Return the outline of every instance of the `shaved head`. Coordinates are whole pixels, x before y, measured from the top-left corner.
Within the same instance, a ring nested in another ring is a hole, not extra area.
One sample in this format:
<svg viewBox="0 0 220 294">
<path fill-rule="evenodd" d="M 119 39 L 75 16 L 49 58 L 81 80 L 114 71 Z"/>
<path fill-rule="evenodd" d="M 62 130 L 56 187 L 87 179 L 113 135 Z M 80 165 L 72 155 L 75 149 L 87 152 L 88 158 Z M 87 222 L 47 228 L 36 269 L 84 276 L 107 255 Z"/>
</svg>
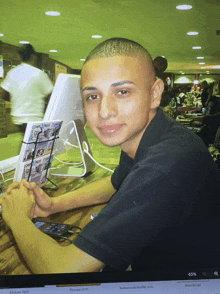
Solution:
<svg viewBox="0 0 220 294">
<path fill-rule="evenodd" d="M 92 50 L 86 59 L 83 66 L 89 61 L 92 60 L 101 58 L 105 58 L 119 56 L 129 56 L 134 57 L 143 61 L 143 65 L 147 64 L 146 65 L 150 73 L 152 83 L 151 84 L 156 80 L 156 77 L 152 58 L 148 51 L 141 45 L 138 43 L 128 39 L 122 38 L 111 38 L 101 43 L 96 47 Z"/>
</svg>

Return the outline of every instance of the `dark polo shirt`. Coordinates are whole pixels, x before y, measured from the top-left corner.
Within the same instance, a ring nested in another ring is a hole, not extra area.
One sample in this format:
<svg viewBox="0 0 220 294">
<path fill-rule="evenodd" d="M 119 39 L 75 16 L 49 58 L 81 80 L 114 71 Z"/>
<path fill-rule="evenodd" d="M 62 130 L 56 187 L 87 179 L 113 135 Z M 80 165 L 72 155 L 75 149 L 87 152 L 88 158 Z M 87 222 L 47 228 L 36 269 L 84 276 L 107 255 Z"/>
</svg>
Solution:
<svg viewBox="0 0 220 294">
<path fill-rule="evenodd" d="M 207 149 L 200 138 L 184 127 L 167 117 L 163 112 L 162 108 L 159 108 L 156 115 L 147 128 L 140 143 L 134 160 L 128 157 L 126 153 L 122 152 L 119 165 L 112 176 L 112 183 L 117 192 L 99 215 L 84 228 L 74 243 L 77 247 L 113 268 L 117 270 L 124 270 L 131 264 L 134 271 L 153 269 L 193 268 L 198 267 L 220 266 L 220 260 L 219 245 L 217 241 L 220 224 L 220 174 Z"/>
</svg>

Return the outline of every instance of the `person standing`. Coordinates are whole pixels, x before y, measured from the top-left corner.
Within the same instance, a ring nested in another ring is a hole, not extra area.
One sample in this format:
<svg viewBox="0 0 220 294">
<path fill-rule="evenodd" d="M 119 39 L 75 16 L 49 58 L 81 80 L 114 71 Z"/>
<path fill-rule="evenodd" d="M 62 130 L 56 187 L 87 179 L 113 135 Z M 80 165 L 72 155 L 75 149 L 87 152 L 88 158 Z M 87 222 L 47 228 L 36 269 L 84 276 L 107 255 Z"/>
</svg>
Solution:
<svg viewBox="0 0 220 294">
<path fill-rule="evenodd" d="M 212 92 L 211 88 L 207 82 L 207 81 L 204 80 L 201 85 L 202 87 L 202 91 L 203 89 L 201 96 L 202 103 L 203 107 L 207 107 L 209 102 L 211 101 L 212 93 Z"/>
<path fill-rule="evenodd" d="M 36 54 L 34 49 L 31 44 L 24 44 L 18 51 L 21 60 L 21 64 L 14 68 L 10 70 L 7 74 L 5 79 L 1 85 L 3 89 L 2 95 L 2 99 L 6 101 L 10 101 L 12 104 L 11 114 L 13 123 L 19 126 L 20 132 L 24 133 L 26 128 L 27 123 L 30 121 L 38 121 L 43 119 L 44 112 L 45 106 L 45 102 L 49 99 L 49 95 L 53 89 L 53 85 L 47 74 L 34 66 L 34 58 Z"/>
</svg>

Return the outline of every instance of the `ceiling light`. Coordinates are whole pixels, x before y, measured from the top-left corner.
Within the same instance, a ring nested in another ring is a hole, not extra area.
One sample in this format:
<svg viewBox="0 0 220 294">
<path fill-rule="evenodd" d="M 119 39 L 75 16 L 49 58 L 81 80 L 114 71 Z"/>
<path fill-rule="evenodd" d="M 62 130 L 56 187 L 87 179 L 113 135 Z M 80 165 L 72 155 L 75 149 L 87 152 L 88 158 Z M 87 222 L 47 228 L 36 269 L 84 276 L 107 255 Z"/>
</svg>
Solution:
<svg viewBox="0 0 220 294">
<path fill-rule="evenodd" d="M 198 64 L 203 65 L 206 63 L 203 62 Z"/>
<path fill-rule="evenodd" d="M 188 32 L 187 35 L 198 35 L 198 32 L 197 32 L 191 31 L 193 32 Z"/>
<path fill-rule="evenodd" d="M 57 50 L 50 50 L 50 52 L 55 52 L 56 54 Z"/>
<path fill-rule="evenodd" d="M 29 44 L 29 42 L 27 41 L 21 41 L 18 43 L 25 44 Z"/>
<path fill-rule="evenodd" d="M 4 35 L 5 34 L 0 34 L 0 37 L 3 37 Z"/>
<path fill-rule="evenodd" d="M 176 9 L 181 10 L 188 10 L 192 9 L 192 6 L 190 5 L 180 5 L 176 6 Z"/>
<path fill-rule="evenodd" d="M 93 35 L 92 38 L 96 38 L 97 39 L 102 38 L 102 36 L 98 35 Z"/>
<path fill-rule="evenodd" d="M 197 57 L 197 59 L 204 59 L 204 57 Z"/>
<path fill-rule="evenodd" d="M 58 16 L 61 14 L 59 12 L 51 11 L 47 11 L 45 14 L 49 16 Z"/>
<path fill-rule="evenodd" d="M 201 49 L 201 47 L 199 46 L 196 46 L 192 47 L 192 49 Z"/>
<path fill-rule="evenodd" d="M 87 59 L 80 59 L 80 61 L 85 61 Z"/>
</svg>

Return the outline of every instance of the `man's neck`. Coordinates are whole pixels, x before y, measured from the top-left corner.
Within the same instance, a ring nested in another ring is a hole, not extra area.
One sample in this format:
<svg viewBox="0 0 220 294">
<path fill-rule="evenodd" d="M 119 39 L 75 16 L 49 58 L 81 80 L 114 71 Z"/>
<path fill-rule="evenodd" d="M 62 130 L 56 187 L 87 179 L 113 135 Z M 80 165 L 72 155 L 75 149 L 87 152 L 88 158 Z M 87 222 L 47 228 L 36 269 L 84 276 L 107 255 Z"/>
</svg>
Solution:
<svg viewBox="0 0 220 294">
<path fill-rule="evenodd" d="M 131 139 L 121 145 L 121 150 L 125 152 L 130 158 L 134 159 L 139 146 L 141 140 L 145 132 L 151 121 L 152 121 L 156 114 L 157 110 L 154 110 L 149 112 L 149 118 L 147 123 L 145 127 L 141 130 L 140 131 L 135 137 L 129 138 Z"/>
</svg>

